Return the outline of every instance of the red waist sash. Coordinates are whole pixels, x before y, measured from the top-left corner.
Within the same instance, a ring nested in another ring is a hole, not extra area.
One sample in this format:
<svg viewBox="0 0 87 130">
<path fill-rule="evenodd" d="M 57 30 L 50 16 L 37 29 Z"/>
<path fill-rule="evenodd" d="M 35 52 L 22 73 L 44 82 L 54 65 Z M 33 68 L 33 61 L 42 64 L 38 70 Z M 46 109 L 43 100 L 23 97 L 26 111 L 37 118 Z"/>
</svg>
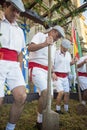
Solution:
<svg viewBox="0 0 87 130">
<path fill-rule="evenodd" d="M 78 76 L 82 76 L 87 77 L 87 73 L 79 72 L 78 71 Z"/>
<path fill-rule="evenodd" d="M 33 62 L 29 62 L 29 66 L 28 64 L 29 68 L 37 67 L 40 68 L 47 70 L 48 70 L 48 66 L 46 66 Z"/>
<path fill-rule="evenodd" d="M 0 60 L 4 60 L 13 61 L 17 61 L 18 55 L 18 54 L 15 50 L 11 50 L 6 48 L 0 48 Z"/>
<path fill-rule="evenodd" d="M 64 78 L 68 76 L 68 73 L 67 73 L 55 72 L 55 74 L 59 77 Z"/>
<path fill-rule="evenodd" d="M 48 66 L 46 66 L 33 62 L 29 62 L 28 67 L 30 70 L 31 68 L 30 73 L 30 81 L 32 81 L 32 71 L 34 67 L 41 68 L 45 70 L 48 70 Z"/>
</svg>

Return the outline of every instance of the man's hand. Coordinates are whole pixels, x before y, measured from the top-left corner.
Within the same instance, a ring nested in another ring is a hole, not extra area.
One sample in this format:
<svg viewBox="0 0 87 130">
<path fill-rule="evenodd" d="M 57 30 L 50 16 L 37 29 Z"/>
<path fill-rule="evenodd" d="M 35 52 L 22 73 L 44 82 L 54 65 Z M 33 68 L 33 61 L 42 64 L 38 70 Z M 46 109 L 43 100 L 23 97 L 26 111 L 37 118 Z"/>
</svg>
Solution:
<svg viewBox="0 0 87 130">
<path fill-rule="evenodd" d="M 76 57 L 74 57 L 71 62 L 70 65 L 71 65 L 75 64 L 78 60 Z"/>
<path fill-rule="evenodd" d="M 53 43 L 53 37 L 52 36 L 48 36 L 46 39 L 46 41 L 45 41 L 47 45 L 52 45 Z"/>
<path fill-rule="evenodd" d="M 58 78 L 54 72 L 52 72 L 52 77 L 53 81 L 58 80 Z"/>
</svg>

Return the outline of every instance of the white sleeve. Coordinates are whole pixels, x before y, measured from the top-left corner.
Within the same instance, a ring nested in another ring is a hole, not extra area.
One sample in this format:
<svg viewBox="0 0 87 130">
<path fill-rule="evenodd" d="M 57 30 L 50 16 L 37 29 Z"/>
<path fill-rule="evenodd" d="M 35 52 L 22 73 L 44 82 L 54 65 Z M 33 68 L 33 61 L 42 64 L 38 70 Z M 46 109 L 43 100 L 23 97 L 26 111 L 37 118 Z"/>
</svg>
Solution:
<svg viewBox="0 0 87 130">
<path fill-rule="evenodd" d="M 42 33 L 40 32 L 35 35 L 33 37 L 31 41 L 31 43 L 34 42 L 32 43 L 39 44 L 41 41 Z"/>
</svg>

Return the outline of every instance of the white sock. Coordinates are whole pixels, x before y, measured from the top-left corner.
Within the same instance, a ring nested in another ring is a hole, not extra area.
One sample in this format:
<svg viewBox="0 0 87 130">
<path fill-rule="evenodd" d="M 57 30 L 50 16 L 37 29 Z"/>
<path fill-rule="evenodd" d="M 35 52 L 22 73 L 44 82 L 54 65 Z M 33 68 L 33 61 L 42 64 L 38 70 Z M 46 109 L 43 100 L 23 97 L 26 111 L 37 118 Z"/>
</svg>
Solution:
<svg viewBox="0 0 87 130">
<path fill-rule="evenodd" d="M 6 130 L 14 130 L 16 125 L 17 124 L 14 124 L 8 123 L 6 127 Z"/>
<path fill-rule="evenodd" d="M 64 109 L 67 113 L 68 110 L 69 105 L 68 107 L 68 105 L 64 104 Z"/>
<path fill-rule="evenodd" d="M 38 123 L 42 123 L 42 114 L 38 113 L 37 120 Z"/>
<path fill-rule="evenodd" d="M 56 110 L 59 111 L 61 110 L 61 107 L 58 105 L 56 105 Z"/>
<path fill-rule="evenodd" d="M 80 102 L 84 105 L 86 105 L 86 101 L 82 100 L 82 102 Z"/>
</svg>

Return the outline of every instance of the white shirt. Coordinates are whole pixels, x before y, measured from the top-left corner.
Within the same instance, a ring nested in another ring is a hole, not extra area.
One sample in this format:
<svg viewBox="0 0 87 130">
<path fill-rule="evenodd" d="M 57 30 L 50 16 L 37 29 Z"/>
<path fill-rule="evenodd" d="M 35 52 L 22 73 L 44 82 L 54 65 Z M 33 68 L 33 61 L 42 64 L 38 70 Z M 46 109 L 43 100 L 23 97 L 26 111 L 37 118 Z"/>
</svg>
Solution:
<svg viewBox="0 0 87 130">
<path fill-rule="evenodd" d="M 21 52 L 22 48 L 26 47 L 25 46 L 25 41 L 23 32 L 21 28 L 19 28 L 17 23 L 16 22 L 12 24 L 10 23 L 9 22 L 6 18 L 3 18 L 2 22 L 1 20 L 0 23 L 0 35 L 1 33 L 0 40 L 1 46 L 4 48 L 6 48 L 17 51 L 19 54 Z"/>
<path fill-rule="evenodd" d="M 33 52 L 30 52 L 29 57 L 29 61 L 31 62 L 35 62 L 43 65 L 48 66 L 48 47 L 45 47 L 41 49 Z M 44 43 L 46 39 L 47 36 L 48 38 L 48 34 L 45 34 L 41 32 L 40 32 L 35 35 L 34 36 L 31 41 L 31 43 L 34 42 L 32 43 L 39 44 Z M 56 49 L 54 45 L 54 43 L 51 47 L 51 59 L 52 65 L 54 62 L 54 58 Z"/>
<path fill-rule="evenodd" d="M 67 73 L 71 71 L 70 68 L 71 56 L 69 52 L 67 51 L 65 55 L 60 52 L 62 51 L 58 50 L 57 49 L 55 58 L 54 63 L 54 72 L 58 72 Z"/>
<path fill-rule="evenodd" d="M 86 64 L 85 63 L 83 66 L 77 69 L 79 72 L 87 72 L 86 68 L 87 69 Z M 77 63 L 78 64 L 79 64 L 84 61 L 87 57 L 87 56 L 82 56 L 84 57 L 81 57 Z"/>
</svg>

